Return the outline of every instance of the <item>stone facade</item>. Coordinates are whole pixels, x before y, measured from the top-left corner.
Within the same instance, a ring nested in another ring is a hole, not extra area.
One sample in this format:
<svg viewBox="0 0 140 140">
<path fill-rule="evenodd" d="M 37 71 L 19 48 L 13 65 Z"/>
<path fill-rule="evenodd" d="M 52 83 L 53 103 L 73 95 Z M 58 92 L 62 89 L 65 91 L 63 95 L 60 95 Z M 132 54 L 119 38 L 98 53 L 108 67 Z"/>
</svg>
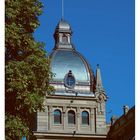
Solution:
<svg viewBox="0 0 140 140">
<path fill-rule="evenodd" d="M 102 85 L 102 81 L 101 76 L 99 65 L 98 64 L 95 77 L 89 65 L 82 55 L 76 51 L 71 42 L 71 36 L 72 32 L 69 24 L 62 19 L 58 24 L 56 28 L 54 36 L 55 40 L 55 47 L 51 55 L 51 66 L 52 72 L 56 74 L 55 78 L 50 83 L 55 89 L 55 93 L 48 95 L 46 92 L 45 107 L 45 112 L 37 112 L 37 129 L 34 133 L 37 140 L 60 139 L 85 139 L 83 138 L 90 139 L 105 139 L 107 135 L 106 114 L 106 108 L 105 106 L 107 98 L 105 91 Z M 72 124 L 68 117 L 73 117 L 73 122 Z M 57 116 L 55 116 L 56 111 L 58 113 Z M 73 114 L 68 113 L 73 111 Z M 55 122 L 60 121 L 57 123 Z"/>
<path fill-rule="evenodd" d="M 60 96 L 62 97 L 57 96 L 53 95 L 55 96 L 47 96 L 46 103 L 46 108 L 45 112 L 38 112 L 38 116 L 37 120 L 38 120 L 37 128 L 37 132 L 41 132 L 46 133 L 44 132 L 59 133 L 69 133 L 73 135 L 74 132 L 76 134 L 74 135 L 80 134 L 101 135 L 99 134 L 105 135 L 107 134 L 106 130 L 105 115 L 105 110 L 101 112 L 98 109 L 98 103 L 95 102 L 95 98 L 91 98 L 85 97 L 86 98 L 80 97 L 72 97 Z M 60 124 L 54 124 L 54 118 L 53 113 L 55 109 L 59 109 L 61 111 L 62 117 L 62 123 Z M 75 112 L 76 116 L 75 115 L 76 122 L 74 125 L 68 124 L 68 116 L 67 112 L 70 110 L 72 110 Z M 82 125 L 81 122 L 81 115 L 82 111 L 87 111 L 89 114 L 89 124 L 87 125 Z"/>
<path fill-rule="evenodd" d="M 135 117 L 134 116 L 134 108 L 129 111 L 127 107 L 124 110 L 124 115 L 116 121 L 112 118 L 111 128 L 106 122 L 106 106 L 107 96 L 105 91 L 103 87 L 100 69 L 98 64 L 96 70 L 96 74 L 95 76 L 88 63 L 82 55 L 76 51 L 71 41 L 72 32 L 71 28 L 69 24 L 62 19 L 58 24 L 55 31 L 54 35 L 55 41 L 55 46 L 50 56 L 51 58 L 51 69 L 55 76 L 53 80 L 49 82 L 55 89 L 55 93 L 48 95 L 46 92 L 46 98 L 44 102 L 45 106 L 45 112 L 37 112 L 37 127 L 34 134 L 36 140 L 62 140 L 66 139 L 77 140 L 111 140 L 133 140 L 135 127 L 134 124 Z"/>
<path fill-rule="evenodd" d="M 102 104 L 97 102 L 95 97 L 84 97 L 71 96 L 73 97 L 65 96 L 58 96 L 52 95 L 46 97 L 46 107 L 45 112 L 38 112 L 37 119 L 37 133 L 34 135 L 38 136 L 38 133 L 42 135 L 42 137 L 46 135 L 46 133 L 48 134 L 52 134 L 53 137 L 55 133 L 56 134 L 61 135 L 63 134 L 63 136 L 69 134 L 69 137 L 73 137 L 78 136 L 80 135 L 80 139 L 84 136 L 94 138 L 95 136 L 95 138 L 99 137 L 104 139 L 106 136 L 107 132 L 106 123 L 105 113 L 105 109 L 104 107 L 101 111 L 101 106 L 105 106 L 105 103 Z M 55 109 L 59 109 L 61 111 L 62 117 L 61 124 L 54 124 L 54 117 L 53 113 Z M 73 110 L 74 111 L 76 115 L 75 116 L 76 122 L 74 125 L 68 124 L 68 112 L 69 110 Z M 83 111 L 87 111 L 89 114 L 89 124 L 87 125 L 82 125 L 81 120 L 81 115 Z"/>
</svg>

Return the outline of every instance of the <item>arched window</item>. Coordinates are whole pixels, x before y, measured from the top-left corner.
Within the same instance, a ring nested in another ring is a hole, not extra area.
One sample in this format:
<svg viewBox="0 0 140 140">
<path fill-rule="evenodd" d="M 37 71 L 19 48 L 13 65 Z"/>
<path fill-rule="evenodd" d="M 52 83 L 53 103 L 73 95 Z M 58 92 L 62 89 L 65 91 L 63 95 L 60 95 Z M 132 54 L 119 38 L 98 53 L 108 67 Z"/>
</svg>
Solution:
<svg viewBox="0 0 140 140">
<path fill-rule="evenodd" d="M 75 112 L 73 110 L 69 110 L 71 111 L 68 111 L 68 124 L 75 124 Z"/>
<path fill-rule="evenodd" d="M 57 109 L 55 110 L 54 111 L 54 124 L 61 124 L 61 111 Z"/>
<path fill-rule="evenodd" d="M 87 111 L 83 111 L 82 114 L 82 124 L 84 124 L 88 125 L 89 123 L 89 113 Z"/>
</svg>

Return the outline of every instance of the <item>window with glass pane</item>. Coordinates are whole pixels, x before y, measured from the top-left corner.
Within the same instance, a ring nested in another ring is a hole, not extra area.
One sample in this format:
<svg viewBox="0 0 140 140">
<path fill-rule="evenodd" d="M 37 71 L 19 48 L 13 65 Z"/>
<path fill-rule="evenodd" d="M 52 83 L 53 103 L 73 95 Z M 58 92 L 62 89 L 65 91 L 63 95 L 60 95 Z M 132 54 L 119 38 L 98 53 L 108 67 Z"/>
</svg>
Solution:
<svg viewBox="0 0 140 140">
<path fill-rule="evenodd" d="M 83 111 L 82 114 L 82 124 L 89 124 L 89 115 L 87 111 Z"/>
<path fill-rule="evenodd" d="M 68 112 L 68 124 L 75 124 L 75 112 L 71 110 Z"/>
<path fill-rule="evenodd" d="M 57 124 L 61 124 L 61 114 L 60 109 L 59 111 L 58 109 L 54 111 L 54 123 Z"/>
</svg>

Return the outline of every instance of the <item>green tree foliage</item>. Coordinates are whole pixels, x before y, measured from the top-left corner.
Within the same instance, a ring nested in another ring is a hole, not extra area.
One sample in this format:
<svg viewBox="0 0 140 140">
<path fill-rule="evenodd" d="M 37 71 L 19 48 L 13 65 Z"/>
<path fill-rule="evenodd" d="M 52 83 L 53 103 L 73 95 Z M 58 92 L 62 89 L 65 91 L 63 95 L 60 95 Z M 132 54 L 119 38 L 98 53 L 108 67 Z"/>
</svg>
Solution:
<svg viewBox="0 0 140 140">
<path fill-rule="evenodd" d="M 24 135 L 29 136 L 32 128 L 32 118 L 37 111 L 38 110 L 44 110 L 44 100 L 46 92 L 50 93 L 54 90 L 49 84 L 49 82 L 52 78 L 53 75 L 50 71 L 50 60 L 46 58 L 46 53 L 43 44 L 39 42 L 35 42 L 34 37 L 33 39 L 33 34 L 35 30 L 39 25 L 38 17 L 42 11 L 42 3 L 38 0 L 6 0 L 5 3 L 5 76 L 6 74 L 5 83 L 5 120 L 6 140 L 15 140 L 19 139 Z"/>
</svg>

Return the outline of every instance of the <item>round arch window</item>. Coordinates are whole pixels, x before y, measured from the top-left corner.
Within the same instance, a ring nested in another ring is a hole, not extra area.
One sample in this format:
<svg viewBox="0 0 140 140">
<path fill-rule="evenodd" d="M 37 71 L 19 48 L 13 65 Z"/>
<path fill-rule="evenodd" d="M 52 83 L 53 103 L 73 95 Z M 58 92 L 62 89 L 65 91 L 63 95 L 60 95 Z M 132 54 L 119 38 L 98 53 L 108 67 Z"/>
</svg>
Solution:
<svg viewBox="0 0 140 140">
<path fill-rule="evenodd" d="M 68 75 L 67 73 L 64 79 L 64 85 L 69 88 L 74 88 L 76 81 L 74 76 L 73 75 L 71 69 L 68 73 Z"/>
<path fill-rule="evenodd" d="M 68 113 L 68 124 L 75 124 L 75 112 L 73 110 L 69 110 Z"/>
<path fill-rule="evenodd" d="M 61 124 L 61 111 L 57 109 L 56 110 L 55 109 L 53 113 L 54 115 L 54 124 Z"/>
<path fill-rule="evenodd" d="M 87 111 L 83 111 L 82 114 L 81 118 L 82 116 L 82 124 L 89 125 L 89 113 Z"/>
</svg>

